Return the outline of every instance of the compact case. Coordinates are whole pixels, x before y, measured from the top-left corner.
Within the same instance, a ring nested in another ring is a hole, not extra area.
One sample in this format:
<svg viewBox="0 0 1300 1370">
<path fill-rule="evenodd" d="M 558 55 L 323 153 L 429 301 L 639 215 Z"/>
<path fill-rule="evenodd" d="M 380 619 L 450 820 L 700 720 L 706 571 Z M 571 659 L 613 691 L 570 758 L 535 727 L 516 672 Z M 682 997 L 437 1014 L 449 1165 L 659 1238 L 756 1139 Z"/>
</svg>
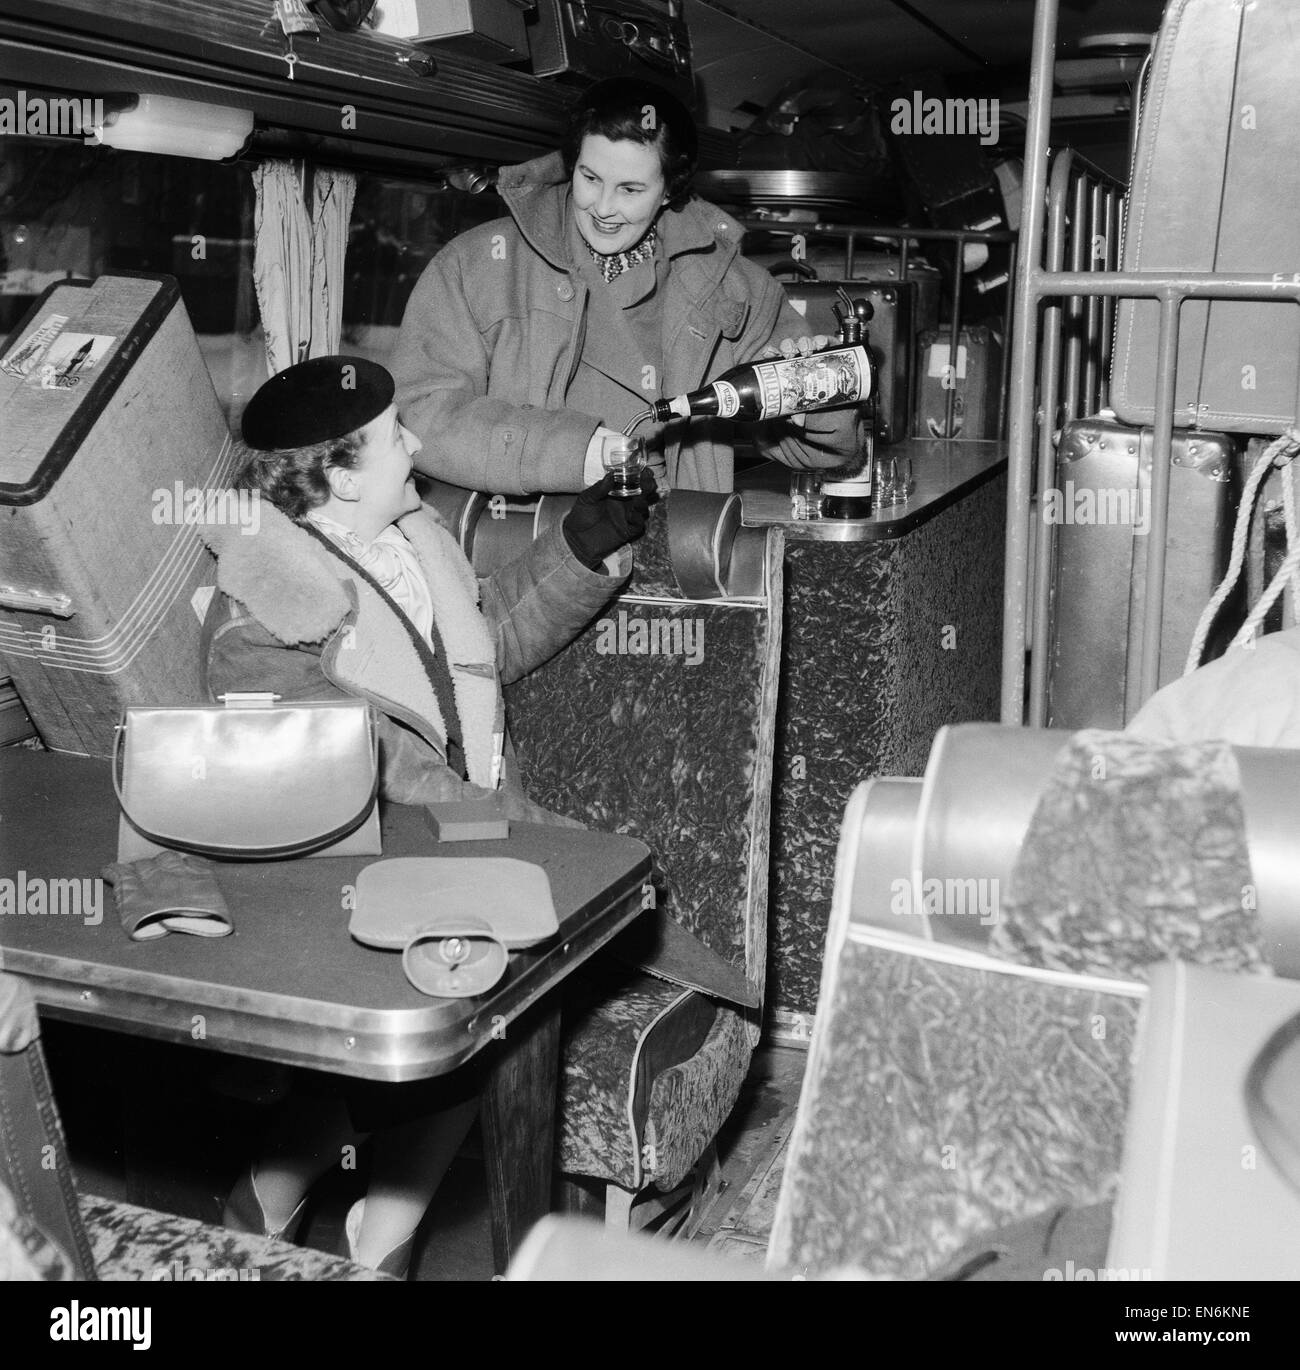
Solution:
<svg viewBox="0 0 1300 1370">
<path fill-rule="evenodd" d="M 0 656 L 44 742 L 52 749 L 108 758 L 115 728 L 127 703 L 164 703 L 198 698 L 201 616 L 216 575 L 195 522 L 254 515 L 226 491 L 236 459 L 228 427 L 173 277 L 119 274 L 56 284 L 41 297 L 0 352 Z"/>
</svg>

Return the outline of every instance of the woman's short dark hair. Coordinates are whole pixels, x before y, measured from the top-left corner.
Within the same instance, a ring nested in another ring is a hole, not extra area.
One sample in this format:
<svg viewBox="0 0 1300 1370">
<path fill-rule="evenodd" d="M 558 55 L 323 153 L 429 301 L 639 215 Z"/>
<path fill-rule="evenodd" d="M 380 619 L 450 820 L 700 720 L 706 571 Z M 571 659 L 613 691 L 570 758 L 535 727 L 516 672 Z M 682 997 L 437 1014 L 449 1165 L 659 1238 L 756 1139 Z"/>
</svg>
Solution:
<svg viewBox="0 0 1300 1370">
<path fill-rule="evenodd" d="M 692 179 L 698 162 L 698 137 L 693 117 L 679 99 L 657 84 L 636 78 L 611 78 L 589 87 L 572 113 L 570 125 L 561 149 L 567 174 L 572 177 L 584 138 L 590 135 L 601 135 L 612 141 L 629 140 L 658 149 L 670 209 L 682 209 L 692 196 Z"/>
<path fill-rule="evenodd" d="M 340 438 L 291 449 L 259 450 L 245 449 L 246 460 L 234 482 L 235 488 L 256 491 L 292 520 L 299 521 L 311 510 L 325 504 L 331 493 L 326 473 L 330 465 L 352 470 L 356 465 L 363 445 L 361 429 Z"/>
</svg>

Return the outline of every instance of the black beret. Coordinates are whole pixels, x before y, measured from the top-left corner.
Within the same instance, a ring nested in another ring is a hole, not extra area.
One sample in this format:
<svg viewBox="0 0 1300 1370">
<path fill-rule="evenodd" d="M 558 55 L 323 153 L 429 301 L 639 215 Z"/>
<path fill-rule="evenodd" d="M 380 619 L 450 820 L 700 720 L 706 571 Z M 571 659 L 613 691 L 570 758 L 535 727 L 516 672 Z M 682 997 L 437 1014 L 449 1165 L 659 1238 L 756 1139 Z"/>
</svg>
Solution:
<svg viewBox="0 0 1300 1370">
<path fill-rule="evenodd" d="M 242 417 L 242 438 L 249 448 L 265 451 L 296 448 L 342 438 L 378 417 L 394 401 L 394 381 L 385 367 L 359 356 L 336 355 L 316 358 L 285 368 L 262 385 L 247 405 Z"/>
</svg>

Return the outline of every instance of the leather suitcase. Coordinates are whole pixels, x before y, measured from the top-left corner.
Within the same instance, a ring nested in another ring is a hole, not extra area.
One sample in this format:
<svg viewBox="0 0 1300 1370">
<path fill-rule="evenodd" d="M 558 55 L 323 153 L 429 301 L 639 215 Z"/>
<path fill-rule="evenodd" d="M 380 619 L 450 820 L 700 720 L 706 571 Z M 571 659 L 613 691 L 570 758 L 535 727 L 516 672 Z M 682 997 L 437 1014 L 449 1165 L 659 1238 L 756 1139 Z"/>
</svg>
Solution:
<svg viewBox="0 0 1300 1370">
<path fill-rule="evenodd" d="M 911 280 L 882 282 L 843 282 L 843 287 L 852 298 L 867 298 L 875 311 L 867 327 L 871 351 L 877 366 L 878 384 L 876 412 L 876 441 L 888 444 L 908 437 L 910 413 L 910 357 L 918 286 Z M 782 282 L 792 305 L 808 322 L 812 331 L 838 337 L 839 325 L 832 307 L 838 299 L 836 283 L 801 281 Z"/>
<path fill-rule="evenodd" d="M 923 438 L 997 439 L 1000 419 L 1002 343 L 988 328 L 960 329 L 956 364 L 949 366 L 950 332 L 942 328 L 921 333 L 918 344 L 916 436 Z M 956 395 L 953 411 L 953 432 L 946 432 L 948 393 L 955 388 Z"/>
<path fill-rule="evenodd" d="M 691 108 L 695 103 L 691 48 L 687 25 L 680 15 L 680 5 L 668 0 L 618 0 L 614 3 L 590 3 L 586 0 L 540 0 L 527 32 L 534 76 L 571 75 L 594 79 L 621 76 L 654 80 L 668 89 Z"/>
<path fill-rule="evenodd" d="M 375 32 L 415 43 L 437 42 L 441 47 L 487 62 L 509 63 L 525 59 L 528 51 L 524 11 L 532 9 L 532 0 L 398 0 L 397 4 L 391 0 L 375 9 Z"/>
<path fill-rule="evenodd" d="M 1147 535 L 1138 531 L 1148 519 L 1153 430 L 1135 430 L 1108 419 L 1089 418 L 1066 424 L 1057 449 L 1057 503 L 1050 517 L 1055 538 L 1055 592 L 1049 687 L 1049 727 L 1121 729 L 1143 703 L 1136 693 L 1146 577 Z M 1159 684 L 1179 678 L 1200 616 L 1226 569 L 1234 514 L 1235 443 L 1224 434 L 1174 432 Z M 1040 493 L 1038 517 L 1046 525 L 1049 515 Z"/>
<path fill-rule="evenodd" d="M 54 285 L 41 297 L 0 352 L 0 514 L 6 530 L 0 542 L 0 658 L 43 740 L 52 749 L 103 757 L 111 755 L 115 728 L 126 703 L 188 702 L 197 699 L 203 588 L 213 583 L 211 558 L 198 537 L 197 521 L 256 517 L 255 503 L 213 498 L 207 492 L 225 487 L 233 473 L 236 451 L 174 277 L 120 274 Z"/>
<path fill-rule="evenodd" d="M 1215 0 L 1170 0 L 1158 36 L 1139 125 L 1123 253 L 1123 269 L 1284 274 L 1289 282 L 1300 264 L 1300 222 L 1293 209 L 1300 200 L 1300 160 L 1294 155 L 1294 131 L 1300 123 L 1300 86 L 1293 77 L 1300 46 L 1294 0 L 1254 0 L 1248 5 Z M 1174 423 L 1228 431 L 1275 434 L 1295 421 L 1300 367 L 1300 310 L 1293 302 L 1187 301 L 1181 309 Z M 1153 421 L 1159 304 L 1129 299 L 1118 309 L 1110 401 L 1119 418 L 1133 425 Z"/>
</svg>

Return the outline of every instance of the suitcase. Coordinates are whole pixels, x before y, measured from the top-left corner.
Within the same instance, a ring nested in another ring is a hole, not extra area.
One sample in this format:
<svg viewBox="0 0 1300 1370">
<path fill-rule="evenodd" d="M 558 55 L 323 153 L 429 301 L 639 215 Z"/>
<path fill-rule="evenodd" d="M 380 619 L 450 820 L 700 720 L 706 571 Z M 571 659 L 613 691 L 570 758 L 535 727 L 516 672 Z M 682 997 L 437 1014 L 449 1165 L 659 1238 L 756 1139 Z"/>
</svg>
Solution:
<svg viewBox="0 0 1300 1370">
<path fill-rule="evenodd" d="M 376 10 L 374 26 L 376 32 L 415 43 L 436 42 L 449 50 L 487 62 L 510 63 L 526 58 L 529 50 L 523 11 L 532 9 L 532 0 L 385 0 Z"/>
<path fill-rule="evenodd" d="M 996 439 L 999 435 L 1001 415 L 1002 342 L 988 328 L 960 329 L 956 363 L 949 364 L 950 336 L 948 328 L 922 332 L 918 341 L 916 436 L 922 438 Z M 946 432 L 948 392 L 955 391 L 952 432 Z"/>
<path fill-rule="evenodd" d="M 1136 430 L 1106 419 L 1089 418 L 1066 424 L 1058 446 L 1057 483 L 1060 498 L 1052 517 L 1056 566 L 1049 685 L 1049 727 L 1121 729 L 1143 703 L 1136 693 L 1146 577 L 1147 536 L 1135 531 L 1148 519 L 1153 430 Z M 1234 513 L 1235 442 L 1224 434 L 1174 432 L 1159 682 L 1163 685 L 1181 675 L 1197 622 L 1227 567 Z M 1039 518 L 1046 524 L 1048 515 L 1040 493 Z"/>
<path fill-rule="evenodd" d="M 537 11 L 527 31 L 533 74 L 539 77 L 566 75 L 595 79 L 620 76 L 656 80 L 690 107 L 695 105 L 691 47 L 687 25 L 680 16 L 680 5 L 670 0 L 618 0 L 614 3 L 591 3 L 587 0 L 539 0 Z"/>
<path fill-rule="evenodd" d="M 871 351 L 877 367 L 876 438 L 881 443 L 900 441 L 908 436 L 910 411 L 910 359 L 917 286 L 913 281 L 871 282 L 850 281 L 842 286 L 852 298 L 866 297 L 875 311 L 867 327 Z M 832 308 L 838 297 L 835 282 L 783 282 L 791 304 L 807 321 L 812 331 L 838 337 L 839 325 Z"/>
<path fill-rule="evenodd" d="M 214 567 L 194 525 L 201 519 L 251 522 L 256 504 L 207 496 L 228 484 L 236 458 L 231 436 L 173 277 L 119 274 L 53 285 L 37 302 L 0 353 L 0 512 L 6 531 L 0 542 L 0 671 L 8 672 L 43 741 L 53 749 L 103 757 L 111 755 L 115 727 L 126 703 L 188 702 L 199 698 L 200 627 Z"/>
<path fill-rule="evenodd" d="M 1293 0 L 1255 0 L 1247 5 L 1215 0 L 1170 0 L 1157 40 L 1139 125 L 1123 249 L 1123 270 L 1284 274 L 1289 283 L 1300 264 L 1300 221 L 1292 210 L 1300 200 L 1300 161 L 1294 154 L 1294 131 L 1300 123 L 1300 86 L 1293 77 L 1300 38 Z M 1174 423 L 1239 432 L 1276 434 L 1295 421 L 1300 365 L 1300 311 L 1294 302 L 1186 301 L 1180 319 Z M 1126 300 L 1118 308 L 1110 403 L 1124 422 L 1147 425 L 1153 421 L 1158 328 L 1158 302 Z"/>
</svg>

